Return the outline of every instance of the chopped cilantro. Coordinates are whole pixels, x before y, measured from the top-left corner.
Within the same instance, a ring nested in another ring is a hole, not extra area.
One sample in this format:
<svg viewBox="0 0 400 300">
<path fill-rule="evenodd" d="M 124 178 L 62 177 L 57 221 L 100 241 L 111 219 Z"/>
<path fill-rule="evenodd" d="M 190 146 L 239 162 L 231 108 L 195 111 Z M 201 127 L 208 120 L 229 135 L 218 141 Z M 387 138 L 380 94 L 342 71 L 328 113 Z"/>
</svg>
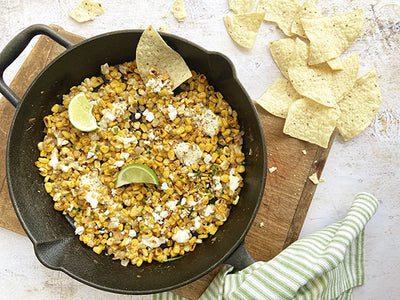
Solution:
<svg viewBox="0 0 400 300">
<path fill-rule="evenodd" d="M 99 151 L 100 149 L 100 145 L 98 145 L 95 147 L 95 151 Z"/>
<path fill-rule="evenodd" d="M 94 219 L 94 214 L 92 214 L 91 213 L 90 218 Z"/>
<path fill-rule="evenodd" d="M 203 187 L 202 183 L 201 185 L 200 183 L 197 187 L 198 190 L 201 190 Z"/>
<path fill-rule="evenodd" d="M 219 147 L 216 151 L 217 151 L 218 155 L 222 154 L 221 153 L 221 151 Z"/>
<path fill-rule="evenodd" d="M 242 165 L 245 165 L 245 161 L 244 162 L 243 160 Z"/>
<path fill-rule="evenodd" d="M 218 171 L 216 166 L 214 165 L 211 166 L 212 174 L 210 175 L 214 176 L 218 174 Z"/>
<path fill-rule="evenodd" d="M 145 226 L 144 225 L 140 225 L 140 229 L 143 230 Z"/>
<path fill-rule="evenodd" d="M 114 133 L 118 133 L 119 129 L 118 127 L 114 127 L 113 129 Z"/>
</svg>

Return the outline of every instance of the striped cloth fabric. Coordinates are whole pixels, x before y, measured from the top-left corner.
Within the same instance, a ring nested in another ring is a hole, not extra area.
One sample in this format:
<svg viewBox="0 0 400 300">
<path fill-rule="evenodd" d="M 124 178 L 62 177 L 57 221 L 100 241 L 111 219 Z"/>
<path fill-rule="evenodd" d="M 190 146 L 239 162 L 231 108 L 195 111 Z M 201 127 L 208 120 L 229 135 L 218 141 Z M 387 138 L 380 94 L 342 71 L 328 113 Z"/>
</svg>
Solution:
<svg viewBox="0 0 400 300">
<path fill-rule="evenodd" d="M 367 193 L 360 193 L 356 197 L 345 218 L 329 226 L 294 243 L 268 262 L 257 262 L 243 270 L 236 273 L 231 273 L 233 268 L 226 265 L 213 281 L 200 298 L 201 300 L 232 299 L 327 299 L 351 299 L 352 288 L 364 284 L 363 248 L 364 242 L 364 227 L 377 210 L 378 202 L 375 197 Z M 152 295 L 154 300 L 178 300 L 185 299 L 170 292 Z"/>
</svg>

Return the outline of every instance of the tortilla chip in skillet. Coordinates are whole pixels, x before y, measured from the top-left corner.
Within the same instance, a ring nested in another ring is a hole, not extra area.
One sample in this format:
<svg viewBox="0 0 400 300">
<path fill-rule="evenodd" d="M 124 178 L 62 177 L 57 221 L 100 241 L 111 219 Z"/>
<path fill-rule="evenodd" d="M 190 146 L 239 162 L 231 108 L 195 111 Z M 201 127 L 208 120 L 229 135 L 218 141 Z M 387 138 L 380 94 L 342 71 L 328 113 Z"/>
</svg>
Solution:
<svg viewBox="0 0 400 300">
<path fill-rule="evenodd" d="M 143 33 L 137 46 L 136 53 L 136 62 L 140 75 L 144 82 L 147 82 L 147 77 L 152 69 L 156 69 L 159 74 L 168 74 L 173 84 L 173 90 L 186 80 L 192 77 L 192 73 L 183 58 L 178 53 L 168 46 L 154 28 L 150 25 Z"/>
</svg>

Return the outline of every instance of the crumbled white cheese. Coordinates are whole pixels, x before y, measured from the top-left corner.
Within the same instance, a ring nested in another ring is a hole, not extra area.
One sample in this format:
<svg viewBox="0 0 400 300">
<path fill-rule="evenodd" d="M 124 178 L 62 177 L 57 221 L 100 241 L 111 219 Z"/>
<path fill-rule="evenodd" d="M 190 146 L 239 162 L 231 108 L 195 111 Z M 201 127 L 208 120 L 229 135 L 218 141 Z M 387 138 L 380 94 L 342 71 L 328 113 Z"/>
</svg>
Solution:
<svg viewBox="0 0 400 300">
<path fill-rule="evenodd" d="M 177 115 L 177 111 L 175 107 L 171 105 L 168 105 L 167 109 L 168 111 L 169 119 L 170 117 L 171 121 L 174 121 L 176 119 Z"/>
<path fill-rule="evenodd" d="M 167 239 L 163 237 L 158 238 L 153 236 L 150 236 L 152 237 L 142 235 L 142 239 L 139 245 L 141 244 L 151 249 L 158 248 L 159 246 L 167 241 Z"/>
<path fill-rule="evenodd" d="M 117 190 L 113 188 L 112 187 L 111 192 L 112 196 L 115 196 L 117 192 Z"/>
<path fill-rule="evenodd" d="M 193 120 L 198 123 L 197 124 L 198 128 L 205 134 L 211 137 L 213 137 L 218 133 L 219 129 L 218 115 L 214 114 L 210 109 L 205 109 L 199 114 L 194 114 L 193 116 Z"/>
<path fill-rule="evenodd" d="M 213 190 L 218 191 L 222 189 L 222 185 L 220 181 L 220 176 L 213 176 L 212 179 L 213 180 L 212 184 L 212 188 Z"/>
<path fill-rule="evenodd" d="M 123 143 L 124 147 L 124 148 L 128 148 L 132 146 L 133 145 L 134 147 L 137 143 L 137 139 L 136 136 L 132 135 L 131 137 L 124 137 L 118 136 L 117 139 L 119 142 Z"/>
<path fill-rule="evenodd" d="M 97 208 L 98 202 L 97 197 L 102 195 L 95 191 L 89 191 L 84 197 L 85 200 L 89 203 L 92 208 Z"/>
<path fill-rule="evenodd" d="M 69 142 L 69 141 L 59 137 L 57 137 L 57 146 L 63 146 L 68 144 Z"/>
<path fill-rule="evenodd" d="M 91 159 L 92 158 L 97 159 L 97 157 L 96 153 L 92 151 L 88 151 L 87 155 L 87 159 Z"/>
<path fill-rule="evenodd" d="M 163 211 L 160 213 L 160 217 L 163 219 L 164 219 L 169 215 L 168 211 Z"/>
<path fill-rule="evenodd" d="M 195 163 L 199 161 L 201 158 L 203 153 L 199 146 L 195 144 L 191 145 L 191 144 L 186 142 L 182 142 L 178 144 L 177 144 L 174 150 L 176 155 L 181 162 L 187 166 L 191 166 Z"/>
<path fill-rule="evenodd" d="M 208 164 L 209 163 L 211 162 L 212 158 L 212 156 L 211 155 L 207 153 L 204 158 L 204 163 Z"/>
<path fill-rule="evenodd" d="M 176 209 L 176 205 L 178 202 L 178 200 L 170 200 L 172 201 L 168 201 L 166 204 L 166 207 L 170 209 L 170 210 L 174 210 Z"/>
<path fill-rule="evenodd" d="M 68 165 L 60 164 L 59 167 L 63 172 L 68 172 L 71 167 L 70 165 L 66 166 Z"/>
<path fill-rule="evenodd" d="M 134 229 L 130 229 L 128 235 L 130 237 L 135 237 L 137 233 L 136 232 Z"/>
<path fill-rule="evenodd" d="M 50 161 L 49 160 L 49 164 L 55 171 L 57 168 L 59 163 L 58 156 L 58 151 L 57 149 L 53 149 Z"/>
<path fill-rule="evenodd" d="M 143 113 L 143 116 L 145 116 L 146 121 L 151 122 L 153 121 L 155 117 L 154 113 L 151 112 L 146 109 Z"/>
<path fill-rule="evenodd" d="M 169 177 L 173 182 L 174 178 L 174 177 L 172 173 L 171 174 L 170 172 Z"/>
<path fill-rule="evenodd" d="M 201 226 L 201 219 L 198 215 L 195 219 L 194 217 L 193 223 L 194 221 L 194 226 L 190 229 L 193 230 L 198 230 Z"/>
<path fill-rule="evenodd" d="M 214 205 L 210 204 L 209 206 L 208 204 L 204 212 L 204 216 L 207 217 L 214 212 Z"/>
<path fill-rule="evenodd" d="M 184 229 L 184 230 L 179 229 L 172 237 L 172 240 L 176 241 L 178 243 L 187 243 L 189 241 L 190 237 L 190 231 L 188 229 Z"/>
<path fill-rule="evenodd" d="M 181 201 L 181 205 L 185 205 L 187 200 L 185 197 L 182 197 Z"/>
<path fill-rule="evenodd" d="M 134 117 L 135 117 L 136 120 L 140 118 L 141 116 L 141 114 L 139 113 L 135 113 Z"/>
<path fill-rule="evenodd" d="M 80 235 L 83 234 L 84 230 L 84 227 L 82 226 L 78 226 L 80 227 L 76 227 L 75 232 L 76 235 Z"/>
<path fill-rule="evenodd" d="M 122 167 L 125 163 L 124 162 L 123 160 L 118 160 L 120 161 L 117 161 L 112 165 L 118 168 Z"/>
<path fill-rule="evenodd" d="M 168 190 L 169 188 L 168 184 L 165 182 L 163 184 L 162 182 L 161 189 L 164 190 Z"/>
<path fill-rule="evenodd" d="M 130 154 L 126 152 L 121 152 L 120 155 L 121 159 L 127 160 L 130 156 Z"/>
<path fill-rule="evenodd" d="M 235 170 L 233 167 L 230 171 L 229 180 L 229 187 L 232 192 L 234 192 L 239 186 L 239 181 L 240 181 L 239 177 L 238 177 L 234 175 L 235 171 Z"/>
</svg>

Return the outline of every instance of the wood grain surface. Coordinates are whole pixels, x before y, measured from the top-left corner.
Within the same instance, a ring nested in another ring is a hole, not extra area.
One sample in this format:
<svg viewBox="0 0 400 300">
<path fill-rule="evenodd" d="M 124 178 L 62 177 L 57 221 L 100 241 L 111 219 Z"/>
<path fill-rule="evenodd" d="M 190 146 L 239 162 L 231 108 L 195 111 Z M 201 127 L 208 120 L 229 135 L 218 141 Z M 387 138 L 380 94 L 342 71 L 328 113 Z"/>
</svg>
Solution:
<svg viewBox="0 0 400 300">
<path fill-rule="evenodd" d="M 316 171 L 319 177 L 325 164 L 333 140 L 333 136 L 327 150 L 282 134 L 284 120 L 271 115 L 257 105 L 257 109 L 264 129 L 267 144 L 268 160 L 268 168 L 277 167 L 276 171 L 268 173 L 263 200 L 254 223 L 246 239 L 246 246 L 252 256 L 257 260 L 267 261 L 272 258 L 298 238 L 301 229 L 316 187 L 308 178 L 312 174 Z M 35 76 L 53 59 L 65 49 L 46 37 L 41 37 L 24 63 L 10 85 L 16 94 L 21 97 Z M 8 194 L 5 170 L 5 154 L 6 144 L 1 142 L 0 149 L 0 226 L 22 234 L 25 234 L 15 214 Z M 218 271 L 218 269 L 193 283 L 176 290 L 177 293 L 190 299 L 197 299 L 208 285 Z M 4 99 L 0 99 L 0 140 L 5 141 L 15 109 Z M 59 32 L 74 42 L 80 42 L 83 38 L 65 31 L 60 27 L 51 25 Z"/>
</svg>

